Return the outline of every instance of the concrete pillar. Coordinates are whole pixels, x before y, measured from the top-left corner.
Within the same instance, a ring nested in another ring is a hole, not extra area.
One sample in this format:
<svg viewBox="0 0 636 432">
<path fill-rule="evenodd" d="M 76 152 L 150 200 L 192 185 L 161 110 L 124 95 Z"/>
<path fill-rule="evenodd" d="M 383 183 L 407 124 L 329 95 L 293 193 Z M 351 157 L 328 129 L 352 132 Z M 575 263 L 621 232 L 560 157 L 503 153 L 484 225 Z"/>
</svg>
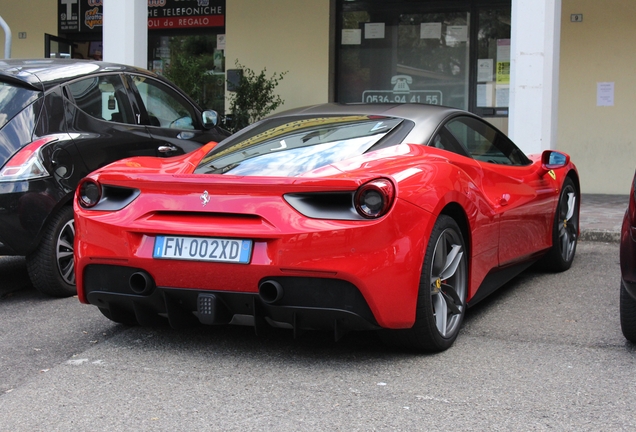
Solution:
<svg viewBox="0 0 636 432">
<path fill-rule="evenodd" d="M 148 19 L 148 0 L 103 0 L 103 61 L 127 64 L 143 68 L 148 68 L 148 29 L 147 25 Z"/>
<path fill-rule="evenodd" d="M 509 135 L 526 154 L 539 153 L 546 149 L 556 148 L 560 43 L 561 0 L 512 0 L 511 39 L 511 65 Z"/>
</svg>

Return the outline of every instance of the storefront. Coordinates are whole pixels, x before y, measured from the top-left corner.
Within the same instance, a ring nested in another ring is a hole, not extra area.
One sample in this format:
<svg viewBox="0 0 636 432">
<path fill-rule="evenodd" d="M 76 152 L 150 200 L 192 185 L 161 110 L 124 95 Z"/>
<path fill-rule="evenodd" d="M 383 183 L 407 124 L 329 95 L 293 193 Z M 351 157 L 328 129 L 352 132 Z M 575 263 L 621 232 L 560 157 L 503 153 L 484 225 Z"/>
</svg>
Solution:
<svg viewBox="0 0 636 432">
<path fill-rule="evenodd" d="M 205 108 L 215 109 L 223 114 L 224 108 L 225 74 L 224 46 L 225 24 L 225 0 L 148 0 L 148 69 L 157 73 L 170 75 L 171 63 L 181 68 L 195 61 L 198 68 L 204 69 L 204 82 L 201 86 L 200 96 L 194 98 Z M 58 0 L 58 37 L 49 35 L 46 41 L 46 56 L 102 59 L 103 0 Z M 184 77 L 183 71 L 179 69 L 177 76 Z"/>
<path fill-rule="evenodd" d="M 482 0 L 413 1 L 395 0 L 391 1 L 345 0 L 338 2 L 336 92 L 338 102 L 402 102 L 439 104 L 469 110 L 483 116 L 508 116 L 510 69 L 511 2 Z"/>
<path fill-rule="evenodd" d="M 636 97 L 633 75 L 636 65 L 631 42 L 636 36 L 636 6 L 633 0 L 360 0 L 233 0 L 200 2 L 196 0 L 149 0 L 108 0 L 104 21 L 120 25 L 113 32 L 122 34 L 111 52 L 112 36 L 101 53 L 107 59 L 165 71 L 169 60 L 175 57 L 169 41 L 176 36 L 200 36 L 192 45 L 213 56 L 209 70 L 219 74 L 239 63 L 256 72 L 266 70 L 267 77 L 277 72 L 288 72 L 275 91 L 286 102 L 279 110 L 332 101 L 349 102 L 399 100 L 438 103 L 462 107 L 486 117 L 530 154 L 550 147 L 569 153 L 579 168 L 584 193 L 628 193 L 633 175 L 636 147 L 629 126 Z M 28 1 L 0 0 L 0 12 L 13 31 L 13 58 L 42 58 L 46 33 L 51 53 L 72 56 L 64 41 L 70 39 L 78 52 L 87 57 L 100 55 L 102 36 L 99 21 L 102 0 L 32 0 Z M 222 22 L 181 21 L 190 9 L 222 7 L 221 11 L 208 14 L 224 17 Z M 134 26 L 128 22 L 133 10 L 109 12 L 109 7 L 127 8 L 134 4 L 142 9 Z M 120 55 L 131 46 L 143 52 L 133 59 Z M 140 43 L 125 33 L 130 29 L 141 29 Z M 165 28 L 154 26 L 160 18 L 169 19 Z M 215 109 L 223 106 L 220 96 Z M 6 40 L 0 32 L 0 46 Z"/>
</svg>

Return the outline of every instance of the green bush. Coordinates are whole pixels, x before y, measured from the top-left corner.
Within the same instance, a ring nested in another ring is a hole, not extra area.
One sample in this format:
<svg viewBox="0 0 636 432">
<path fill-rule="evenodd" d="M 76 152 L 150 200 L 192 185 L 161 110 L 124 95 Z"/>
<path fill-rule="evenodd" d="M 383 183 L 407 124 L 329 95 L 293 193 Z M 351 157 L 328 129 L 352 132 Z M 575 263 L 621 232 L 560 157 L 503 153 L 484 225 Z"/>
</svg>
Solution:
<svg viewBox="0 0 636 432">
<path fill-rule="evenodd" d="M 269 78 L 266 77 L 266 69 L 264 69 L 258 74 L 246 67 L 240 64 L 237 59 L 235 63 L 236 69 L 242 70 L 242 75 L 235 92 L 231 92 L 229 97 L 230 101 L 230 112 L 232 117 L 230 129 L 234 132 L 243 128 L 263 118 L 280 106 L 284 104 L 284 100 L 274 93 L 274 90 L 287 72 L 275 73 Z"/>
</svg>

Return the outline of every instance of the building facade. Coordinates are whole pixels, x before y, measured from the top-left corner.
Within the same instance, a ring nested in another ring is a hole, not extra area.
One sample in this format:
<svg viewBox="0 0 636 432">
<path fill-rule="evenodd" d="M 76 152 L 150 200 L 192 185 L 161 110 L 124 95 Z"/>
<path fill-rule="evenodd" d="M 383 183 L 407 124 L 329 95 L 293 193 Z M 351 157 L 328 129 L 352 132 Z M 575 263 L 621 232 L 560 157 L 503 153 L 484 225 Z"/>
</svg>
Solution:
<svg viewBox="0 0 636 432">
<path fill-rule="evenodd" d="M 0 0 L 0 14 L 12 29 L 12 58 L 43 57 L 61 51 L 70 40 L 78 55 L 118 61 L 124 44 L 144 51 L 142 66 L 160 72 L 177 52 L 192 49 L 210 56 L 210 72 L 217 78 L 210 87 L 213 108 L 223 111 L 225 71 L 234 68 L 237 62 L 255 71 L 288 72 L 276 90 L 285 101 L 282 109 L 323 102 L 414 102 L 437 103 L 466 109 L 483 116 L 510 135 L 527 153 L 553 148 L 569 153 L 579 168 L 583 193 L 628 194 L 635 166 L 636 146 L 628 127 L 636 97 L 636 86 L 632 83 L 636 62 L 631 42 L 636 34 L 636 4 L 631 0 L 419 0 L 217 0 L 140 0 L 148 14 L 132 24 L 123 20 L 133 2 L 118 0 L 32 0 L 28 2 Z M 146 40 L 127 31 L 147 24 Z M 189 40 L 187 47 L 170 45 L 177 35 L 179 40 Z M 124 41 L 108 46 L 120 35 Z M 0 34 L 0 46 L 4 46 L 4 35 Z"/>
</svg>

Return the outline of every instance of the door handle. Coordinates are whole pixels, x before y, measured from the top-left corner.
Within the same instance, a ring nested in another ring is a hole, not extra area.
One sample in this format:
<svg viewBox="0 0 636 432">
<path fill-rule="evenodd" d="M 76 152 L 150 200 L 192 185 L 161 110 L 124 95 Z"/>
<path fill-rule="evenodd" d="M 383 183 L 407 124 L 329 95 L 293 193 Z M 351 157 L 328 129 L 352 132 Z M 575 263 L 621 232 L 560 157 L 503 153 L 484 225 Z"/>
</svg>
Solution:
<svg viewBox="0 0 636 432">
<path fill-rule="evenodd" d="M 158 147 L 158 152 L 162 153 L 166 153 L 175 152 L 178 150 L 175 146 L 171 145 L 162 145 Z"/>
</svg>

